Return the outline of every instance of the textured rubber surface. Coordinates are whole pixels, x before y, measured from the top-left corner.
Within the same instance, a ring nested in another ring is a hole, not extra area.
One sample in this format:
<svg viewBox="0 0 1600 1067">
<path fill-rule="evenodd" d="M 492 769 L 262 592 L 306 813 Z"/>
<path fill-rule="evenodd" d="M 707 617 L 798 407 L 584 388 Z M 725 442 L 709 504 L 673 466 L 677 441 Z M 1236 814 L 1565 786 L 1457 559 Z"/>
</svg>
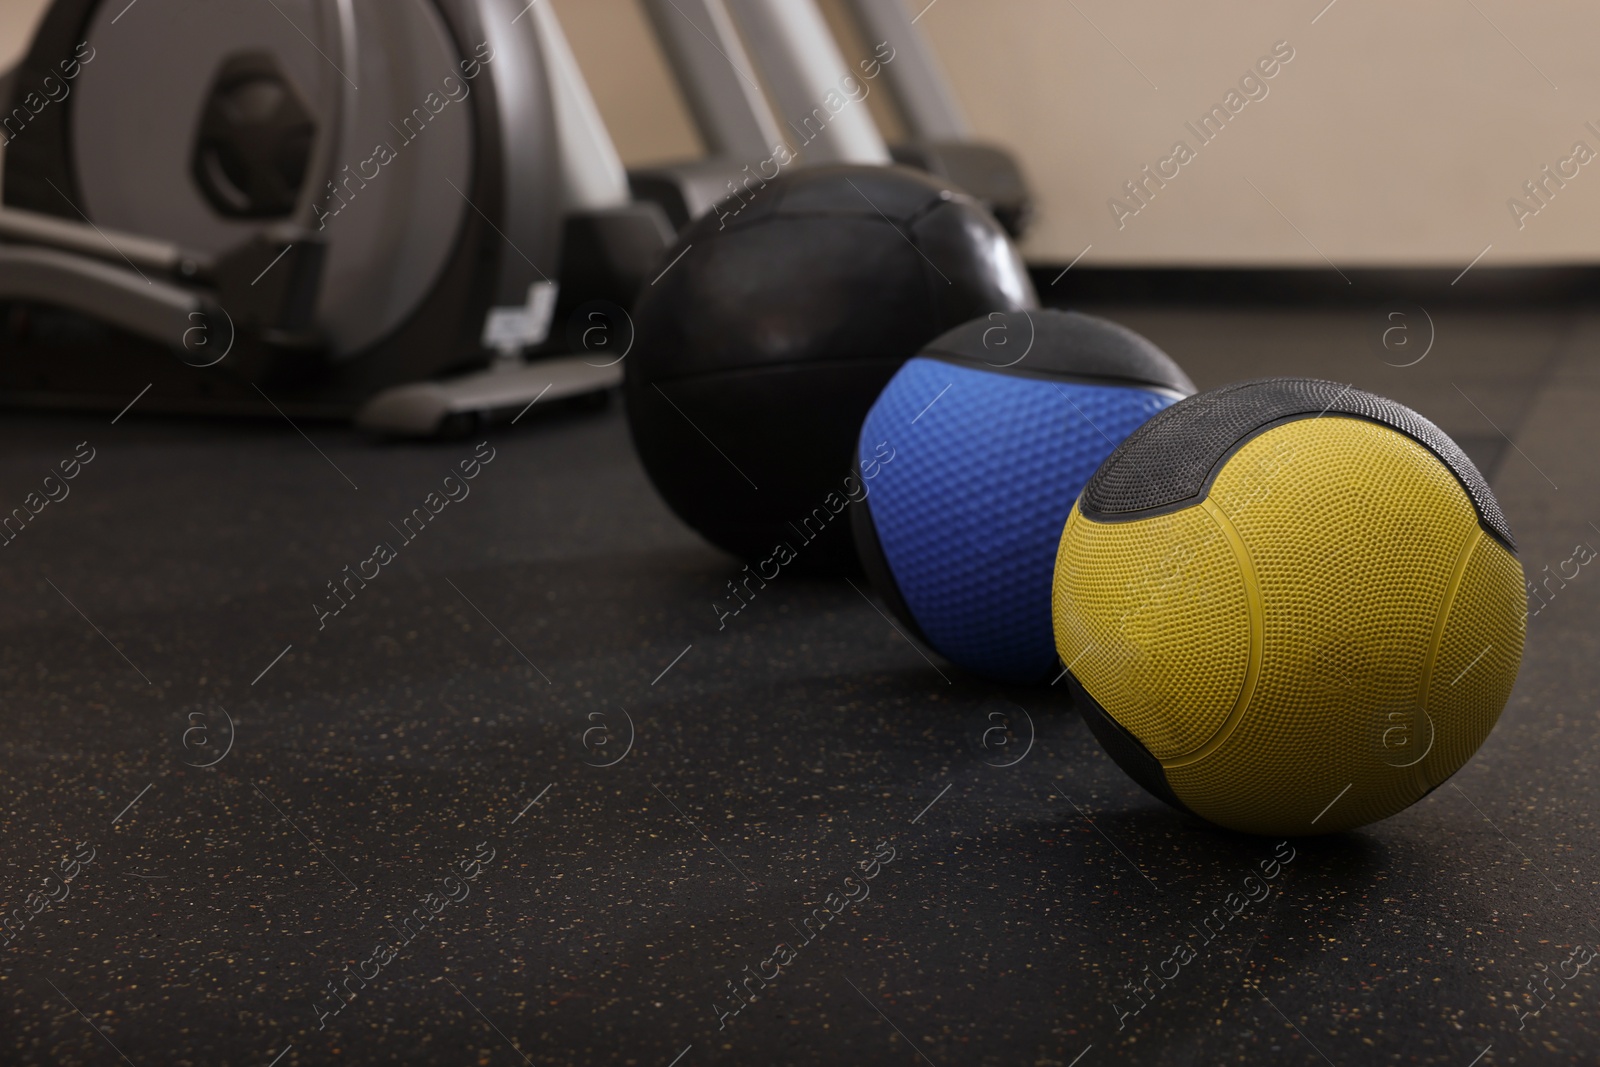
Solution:
<svg viewBox="0 0 1600 1067">
<path fill-rule="evenodd" d="M 1190 813 L 1170 788 L 1161 764 L 1142 742 L 1108 714 L 1068 671 L 1066 682 L 1075 707 L 1100 745 L 1120 768 L 1149 792 L 1177 810 Z"/>
<path fill-rule="evenodd" d="M 1115 456 L 1084 488 L 1083 505 L 1086 515 L 1112 517 L 1198 501 L 1221 459 L 1252 433 L 1277 421 L 1303 415 L 1351 415 L 1388 426 L 1416 440 L 1440 459 L 1465 489 L 1485 530 L 1514 551 L 1515 543 L 1507 523 L 1485 480 L 1467 455 L 1438 426 L 1404 405 L 1339 383 L 1307 378 L 1270 378 L 1229 385 L 1190 397 L 1128 438 Z"/>
<path fill-rule="evenodd" d="M 1049 680 L 1058 670 L 1050 620 L 1050 582 L 1062 525 L 1083 483 L 1124 436 L 1175 399 L 1165 392 L 1121 386 L 1048 381 L 992 372 L 919 356 L 905 364 L 884 390 L 862 425 L 863 462 L 876 442 L 889 441 L 897 452 L 870 487 L 869 506 L 883 556 L 904 605 L 929 643 L 952 662 L 978 674 L 1014 682 Z"/>
<path fill-rule="evenodd" d="M 1494 724 L 1495 715 L 1507 700 L 1518 672 L 1523 640 L 1523 613 L 1526 609 L 1522 567 L 1501 545 L 1484 535 L 1471 552 L 1443 625 L 1428 681 L 1424 706 L 1432 725 L 1433 745 L 1420 767 L 1430 783 L 1440 783 L 1470 758 L 1476 747 L 1472 739 L 1485 737 Z M 1417 760 L 1428 740 L 1428 722 L 1418 726 Z"/>
<path fill-rule="evenodd" d="M 928 1067 L 838 975 L 854 980 L 940 1067 L 1328 1067 L 1262 999 L 1229 979 L 1252 977 L 1338 1067 L 1591 1067 L 1600 1043 L 1590 971 L 1518 1033 L 1529 976 L 1555 970 L 1581 936 L 1559 907 L 1600 870 L 1600 558 L 1531 619 L 1519 681 L 1498 725 L 1474 759 L 1422 803 L 1354 834 L 1293 841 L 1271 895 L 1231 919 L 1218 940 L 1188 932 L 1198 957 L 1138 1007 L 1124 987 L 1166 966 L 1189 923 L 1201 924 L 1280 840 L 1212 830 L 1148 794 L 1067 710 L 1066 679 L 1037 693 L 948 685 L 843 581 L 815 581 L 783 570 L 725 629 L 709 603 L 741 568 L 676 522 L 649 485 L 620 414 L 545 411 L 545 400 L 488 439 L 500 452 L 409 548 L 386 524 L 400 521 L 482 437 L 454 444 L 379 446 L 333 423 L 304 427 L 359 493 L 256 396 L 273 421 L 150 417 L 147 395 L 111 426 L 144 377 L 99 416 L 10 410 L 0 428 L 0 496 L 14 507 L 87 438 L 100 454 L 0 555 L 0 640 L 6 650 L 1 843 L 13 908 L 82 840 L 100 849 L 69 896 L 12 943 L 0 1032 L 5 1067 L 128 1064 L 44 980 L 51 979 L 138 1067 L 461 1067 L 523 1060 L 438 974 L 444 974 L 540 1066 Z M 1474 457 L 1510 518 L 1529 578 L 1559 573 L 1577 541 L 1600 547 L 1600 421 L 1578 415 L 1593 394 L 1593 310 L 1465 309 L 1442 321 L 1436 350 L 1416 368 L 1394 369 L 1350 351 L 1388 326 L 1386 305 L 1352 308 L 1118 308 L 1205 384 L 1292 371 L 1337 378 L 1340 361 L 1365 363 L 1357 384 L 1433 416 Z M 437 877 L 488 837 L 501 851 L 464 902 L 439 914 L 442 948 L 419 939 L 321 1031 L 311 1003 L 407 914 Z M 899 856 L 720 1031 L 712 1008 L 888 837 Z M 402 550 L 321 632 L 307 599 L 386 536 Z M 233 753 L 208 772 L 188 714 L 222 705 L 239 721 Z M 1038 739 L 1010 769 L 1021 744 L 982 749 L 997 695 L 1032 714 Z M 1560 485 L 1559 493 L 1456 393 L 1452 378 Z M 48 576 L 117 646 L 115 650 L 43 579 Z M 602 754 L 590 755 L 600 710 L 611 733 Z M 619 765 L 631 713 L 639 740 Z"/>
<path fill-rule="evenodd" d="M 936 338 L 919 355 L 950 360 L 1000 372 L 1072 380 L 1094 380 L 1168 388 L 1185 397 L 1196 390 L 1192 381 L 1166 353 L 1136 332 L 1105 319 L 1076 312 L 1048 309 L 995 312 L 972 320 Z"/>
<path fill-rule="evenodd" d="M 1335 832 L 1383 818 L 1408 806 L 1448 777 L 1481 745 L 1500 713 L 1520 663 L 1523 628 L 1521 568 L 1512 555 L 1480 528 L 1480 514 L 1455 474 L 1411 436 L 1360 417 L 1332 415 L 1282 423 L 1252 437 L 1223 463 L 1200 506 L 1125 521 L 1099 522 L 1075 508 L 1063 533 L 1055 583 L 1056 635 L 1061 656 L 1087 691 L 1162 762 L 1170 789 L 1190 810 L 1218 824 L 1250 832 L 1288 834 Z M 1150 458 L 1130 449 L 1108 460 L 1100 475 L 1121 475 L 1116 466 Z"/>
<path fill-rule="evenodd" d="M 1259 625 L 1248 594 L 1246 576 L 1226 533 L 1209 509 L 1199 507 L 1127 524 L 1088 523 L 1075 514 L 1065 526 L 1057 575 L 1055 626 L 1062 661 L 1117 721 L 1134 734 L 1157 759 L 1166 760 L 1192 753 L 1218 734 L 1233 711 L 1259 654 Z"/>
<path fill-rule="evenodd" d="M 899 366 L 942 332 L 993 311 L 1035 306 L 1037 301 L 1020 256 L 992 217 L 967 196 L 925 174 L 898 167 L 816 166 L 794 171 L 727 201 L 688 227 L 665 254 L 632 312 L 637 341 L 622 364 L 627 415 L 639 456 L 661 496 L 681 519 L 713 544 L 756 564 L 782 542 L 800 551 L 799 567 L 820 572 L 849 572 L 856 562 L 847 522 L 834 523 L 814 544 L 794 544 L 794 527 L 840 489 L 850 471 L 863 416 Z"/>
<path fill-rule="evenodd" d="M 848 509 L 855 552 L 867 579 L 884 601 L 885 605 L 911 637 L 925 645 L 932 645 L 904 600 L 890 570 L 871 514 L 870 505 L 862 503 Z M 865 472 L 858 461 L 856 470 L 858 478 Z"/>
</svg>

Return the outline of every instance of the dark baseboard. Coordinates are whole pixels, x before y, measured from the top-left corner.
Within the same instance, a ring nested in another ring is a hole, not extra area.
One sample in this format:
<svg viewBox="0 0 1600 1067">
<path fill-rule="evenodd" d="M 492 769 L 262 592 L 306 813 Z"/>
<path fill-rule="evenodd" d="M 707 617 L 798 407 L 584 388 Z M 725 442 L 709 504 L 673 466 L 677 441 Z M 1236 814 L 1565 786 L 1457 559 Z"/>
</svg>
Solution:
<svg viewBox="0 0 1600 1067">
<path fill-rule="evenodd" d="M 1065 265 L 1032 265 L 1029 269 L 1044 306 L 1063 306 L 1082 303 L 1267 304 L 1350 306 L 1397 300 L 1421 304 L 1511 306 L 1567 305 L 1600 299 L 1600 265 L 1544 267 L 1475 267 L 1463 274 L 1460 268 L 1358 268 L 1342 270 L 1299 268 L 1147 268 L 1077 267 L 1063 273 Z"/>
</svg>

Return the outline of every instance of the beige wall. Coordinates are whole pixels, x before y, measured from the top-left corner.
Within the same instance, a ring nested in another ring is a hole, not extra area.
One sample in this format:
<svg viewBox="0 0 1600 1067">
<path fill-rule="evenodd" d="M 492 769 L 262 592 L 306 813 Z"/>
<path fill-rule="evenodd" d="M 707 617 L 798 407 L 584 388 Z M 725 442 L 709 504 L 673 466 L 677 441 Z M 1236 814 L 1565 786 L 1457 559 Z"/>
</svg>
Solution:
<svg viewBox="0 0 1600 1067">
<path fill-rule="evenodd" d="M 1043 195 L 1044 214 L 1031 253 L 1056 260 L 1095 244 L 1085 262 L 1322 262 L 1307 239 L 1338 265 L 1420 263 L 1463 266 L 1491 242 L 1486 264 L 1600 258 L 1600 162 L 1585 168 L 1520 232 L 1505 203 L 1546 164 L 1555 165 L 1579 138 L 1600 152 L 1600 137 L 1584 128 L 1586 119 L 1600 124 L 1600 70 L 1591 48 L 1600 35 L 1600 5 L 1576 0 L 1392 3 L 1340 0 L 1313 22 L 1328 0 L 1216 0 L 1203 4 L 1077 0 L 1077 5 L 1016 0 L 944 0 L 924 18 L 979 129 L 1017 148 Z M 1247 106 L 1225 132 L 1119 232 L 1105 201 L 1142 166 L 1153 162 L 1276 41 L 1290 41 L 1297 55 L 1269 84 L 1270 96 Z M 1085 14 L 1129 57 L 1126 61 L 1084 19 Z"/>
<path fill-rule="evenodd" d="M 43 8 L 42 0 L 0 0 L 0 71 L 7 69 L 19 57 L 31 35 L 33 26 Z"/>
<path fill-rule="evenodd" d="M 1035 260 L 1065 263 L 1093 244 L 1083 264 L 1299 264 L 1353 266 L 1412 264 L 1463 267 L 1491 243 L 1482 265 L 1600 260 L 1600 159 L 1580 172 L 1519 230 L 1505 202 L 1582 140 L 1600 153 L 1600 136 L 1583 128 L 1587 120 L 1600 125 L 1600 66 L 1590 54 L 1600 35 L 1600 3 L 1548 0 L 1536 6 L 1496 0 L 1380 4 L 1362 0 L 1258 0 L 1213 0 L 1199 5 L 1159 0 L 940 0 L 921 18 L 977 131 L 1017 152 L 1040 199 L 1039 218 L 1024 250 Z M 663 82 L 639 94 L 646 68 L 603 48 L 607 28 L 639 22 L 631 0 L 556 0 L 625 158 L 635 161 L 689 149 L 669 136 L 682 111 Z M 1106 201 L 1181 140 L 1199 142 L 1182 124 L 1197 120 L 1283 39 L 1295 55 L 1267 84 L 1267 96 L 1246 104 L 1226 129 L 1119 230 Z"/>
<path fill-rule="evenodd" d="M 1600 35 L 1600 4 L 1571 0 L 1518 5 L 1512 0 L 1438 0 L 1408 4 L 1315 0 L 1213 0 L 1199 5 L 1156 0 L 937 0 L 918 23 L 929 33 L 977 130 L 1017 151 L 1041 200 L 1038 222 L 1025 250 L 1036 261 L 1066 262 L 1092 244 L 1083 264 L 1324 264 L 1314 246 L 1340 267 L 1389 264 L 1464 265 L 1492 242 L 1482 265 L 1600 260 L 1600 161 L 1583 166 L 1520 231 L 1505 203 L 1527 182 L 1568 155 L 1578 139 L 1600 153 L 1600 137 L 1583 126 L 1600 120 L 1600 66 L 1590 54 Z M 554 0 L 625 160 L 636 163 L 698 153 L 696 137 L 633 0 Z M 1268 96 L 1245 105 L 1224 131 L 1119 229 L 1106 202 L 1143 168 L 1169 155 L 1176 140 L 1198 143 L 1183 123 L 1198 119 L 1283 39 L 1295 55 L 1267 85 Z M 0 56 L 19 46 L 39 0 L 0 0 Z"/>
</svg>

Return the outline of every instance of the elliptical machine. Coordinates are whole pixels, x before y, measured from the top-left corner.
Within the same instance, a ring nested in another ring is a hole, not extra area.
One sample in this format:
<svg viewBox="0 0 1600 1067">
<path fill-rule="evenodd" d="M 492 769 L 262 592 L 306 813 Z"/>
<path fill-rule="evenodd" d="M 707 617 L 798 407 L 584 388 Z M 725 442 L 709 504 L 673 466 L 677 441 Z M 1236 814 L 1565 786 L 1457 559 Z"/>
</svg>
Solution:
<svg viewBox="0 0 1600 1067">
<path fill-rule="evenodd" d="M 642 0 L 712 156 L 683 164 L 624 171 L 550 4 L 510 0 L 142 0 L 54 0 L 19 66 L 0 75 L 0 141 L 6 150 L 0 197 L 0 404 L 119 409 L 136 393 L 144 410 L 252 414 L 287 413 L 345 419 L 387 435 L 467 432 L 485 421 L 515 416 L 535 401 L 604 394 L 621 376 L 615 363 L 631 329 L 625 311 L 680 226 L 747 186 L 750 168 L 788 141 L 807 162 L 914 163 L 967 186 L 1016 232 L 1026 217 L 1027 192 L 1009 155 L 963 141 L 964 126 L 927 46 L 897 0 L 854 0 L 857 22 L 897 51 L 889 80 L 915 138 L 890 150 L 863 109 L 815 135 L 790 138 L 758 83 L 746 38 L 791 129 L 847 67 L 812 0 Z M 615 339 L 603 352 L 585 351 L 593 334 Z"/>
<path fill-rule="evenodd" d="M 642 0 L 703 140 L 711 150 L 711 160 L 638 169 L 631 174 L 636 195 L 660 202 L 679 227 L 724 198 L 745 193 L 749 181 L 759 178 L 759 164 L 771 162 L 777 145 L 807 163 L 901 164 L 927 171 L 959 186 L 987 205 L 1014 238 L 1024 234 L 1033 212 L 1032 195 L 1015 158 L 1002 147 L 976 140 L 932 48 L 902 0 L 847 0 L 842 11 L 871 56 L 852 67 L 815 0 Z M 881 74 L 906 137 L 888 144 L 860 98 L 839 109 L 827 106 Z"/>
<path fill-rule="evenodd" d="M 523 362 L 558 347 L 551 328 L 562 296 L 627 303 L 673 233 L 656 205 L 636 203 L 549 6 L 514 0 L 274 0 L 146 0 L 134 7 L 114 0 L 55 0 L 8 84 L 0 242 L 0 402 L 118 409 L 148 384 L 142 408 L 169 411 L 260 412 L 266 398 L 288 413 L 344 418 L 390 433 L 427 433 L 466 427 L 529 403 L 607 389 L 619 370 L 579 356 Z"/>
</svg>

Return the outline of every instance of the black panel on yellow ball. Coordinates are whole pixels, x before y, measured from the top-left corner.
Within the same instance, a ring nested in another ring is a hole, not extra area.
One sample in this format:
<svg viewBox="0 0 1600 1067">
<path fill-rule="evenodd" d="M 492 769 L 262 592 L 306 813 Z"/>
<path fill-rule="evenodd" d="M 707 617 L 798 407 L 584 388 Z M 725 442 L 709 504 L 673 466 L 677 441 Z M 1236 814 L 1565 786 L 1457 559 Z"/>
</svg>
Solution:
<svg viewBox="0 0 1600 1067">
<path fill-rule="evenodd" d="M 1510 693 L 1520 663 L 1525 619 L 1522 572 L 1508 525 L 1482 475 L 1445 433 L 1405 406 L 1334 382 L 1273 378 L 1230 386 L 1188 398 L 1154 417 L 1114 452 L 1087 485 L 1065 526 L 1055 573 L 1053 607 L 1057 647 L 1091 727 L 1113 758 L 1156 796 L 1220 825 L 1265 835 L 1342 831 L 1394 814 L 1435 788 L 1465 763 L 1487 737 Z"/>
<path fill-rule="evenodd" d="M 1516 545 L 1501 510 L 1484 478 L 1457 444 L 1432 422 L 1398 402 L 1333 382 L 1301 378 L 1276 378 L 1235 383 L 1199 394 L 1155 417 L 1114 452 L 1084 488 L 1084 512 L 1105 520 L 1196 504 L 1221 468 L 1219 462 L 1258 432 L 1280 419 L 1333 415 L 1368 419 L 1403 433 L 1433 452 L 1463 486 L 1486 531 L 1514 551 Z"/>
</svg>

